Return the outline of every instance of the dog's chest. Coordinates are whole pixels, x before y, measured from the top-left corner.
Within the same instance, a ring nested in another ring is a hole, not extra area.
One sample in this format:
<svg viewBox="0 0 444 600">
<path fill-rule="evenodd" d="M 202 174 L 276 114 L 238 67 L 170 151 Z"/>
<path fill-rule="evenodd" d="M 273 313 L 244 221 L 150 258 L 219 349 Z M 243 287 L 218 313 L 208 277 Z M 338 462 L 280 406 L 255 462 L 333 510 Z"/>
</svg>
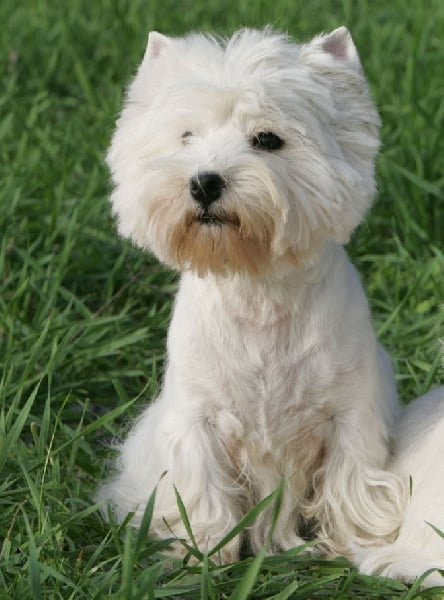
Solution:
<svg viewBox="0 0 444 600">
<path fill-rule="evenodd" d="M 279 447 L 284 447 L 306 437 L 310 430 L 315 436 L 324 437 L 323 431 L 330 418 L 328 409 L 316 393 L 316 378 L 319 374 L 319 368 L 302 330 L 289 320 L 284 319 L 266 327 L 259 327 L 255 324 L 234 322 L 221 327 L 212 336 L 208 336 L 208 331 L 198 333 L 186 347 L 191 350 L 185 358 L 182 373 L 186 379 L 198 411 L 220 425 L 222 434 L 231 438 L 230 427 L 236 437 L 239 433 L 245 442 L 264 451 L 274 451 Z M 222 417 L 216 416 L 220 410 Z"/>
<path fill-rule="evenodd" d="M 254 306 L 246 306 L 245 316 L 232 309 L 229 297 L 225 303 L 212 302 L 211 296 L 202 302 L 202 294 L 197 295 L 193 289 L 193 302 L 178 302 L 170 331 L 170 372 L 177 392 L 194 412 L 219 426 L 223 436 L 231 437 L 231 431 L 253 447 L 257 444 L 262 450 L 273 451 L 296 444 L 312 432 L 313 438 L 324 439 L 331 425 L 331 407 L 323 390 L 331 388 L 333 373 L 325 358 L 325 335 L 319 327 L 313 327 L 310 318 L 301 319 L 296 311 L 285 308 L 278 310 L 270 303 L 261 305 L 256 318 Z"/>
<path fill-rule="evenodd" d="M 225 372 L 225 385 L 230 388 L 231 395 L 240 408 L 244 405 L 247 410 L 251 409 L 251 405 L 264 405 L 271 409 L 274 404 L 284 405 L 293 394 L 294 388 L 297 384 L 297 374 L 299 358 L 295 352 L 286 324 L 273 326 L 259 330 L 253 327 L 246 326 L 237 328 L 236 335 L 233 327 L 231 342 L 229 353 L 225 353 L 221 360 L 229 361 L 229 370 L 231 374 L 227 377 Z"/>
<path fill-rule="evenodd" d="M 276 437 L 282 438 L 290 428 L 292 437 L 306 418 L 306 414 L 314 411 L 308 392 L 308 382 L 311 378 L 311 367 L 304 351 L 302 340 L 298 340 L 291 323 L 284 321 L 262 330 L 246 327 L 237 329 L 237 340 L 231 340 L 231 353 L 224 353 L 229 365 L 228 371 L 221 372 L 221 383 L 223 388 L 227 389 L 231 409 L 243 422 L 246 428 L 271 442 Z"/>
<path fill-rule="evenodd" d="M 310 353 L 304 353 L 304 344 L 293 339 L 295 334 L 289 322 L 283 322 L 261 333 L 256 329 L 237 328 L 237 339 L 225 340 L 224 353 L 219 355 L 218 367 L 215 363 L 216 380 L 214 402 L 211 407 L 210 418 L 211 423 L 232 458 L 234 464 L 238 464 L 241 471 L 252 469 L 259 472 L 271 470 L 283 476 L 300 471 L 301 467 L 308 471 L 315 468 L 331 434 L 333 423 L 331 408 L 316 392 L 314 372 L 316 368 Z"/>
</svg>

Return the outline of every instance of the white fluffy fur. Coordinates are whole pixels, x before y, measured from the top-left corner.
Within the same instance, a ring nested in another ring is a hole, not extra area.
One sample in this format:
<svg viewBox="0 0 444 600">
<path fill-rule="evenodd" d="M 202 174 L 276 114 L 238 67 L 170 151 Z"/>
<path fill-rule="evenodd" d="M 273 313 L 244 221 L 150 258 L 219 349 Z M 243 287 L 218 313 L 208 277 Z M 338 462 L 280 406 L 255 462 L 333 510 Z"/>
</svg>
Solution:
<svg viewBox="0 0 444 600">
<path fill-rule="evenodd" d="M 286 482 L 284 499 L 271 550 L 286 549 L 301 543 L 301 528 L 308 519 L 321 543 L 332 554 L 347 552 L 350 544 L 370 545 L 379 538 L 392 539 L 398 527 L 406 491 L 401 479 L 386 469 L 398 407 L 391 362 L 374 337 L 367 302 L 358 277 L 342 247 L 369 208 L 374 195 L 374 160 L 379 146 L 378 121 L 351 37 L 344 27 L 300 46 L 270 31 L 242 30 L 225 42 L 198 34 L 175 40 L 153 33 L 140 69 L 130 86 L 108 156 L 114 183 L 112 202 L 121 233 L 182 273 L 168 337 L 168 357 L 161 395 L 142 414 L 120 449 L 116 475 L 100 492 L 121 520 L 132 510 L 136 527 L 154 487 L 158 487 L 151 532 L 158 536 L 170 536 L 165 520 L 178 537 L 188 538 L 178 511 L 173 483 L 184 500 L 197 542 L 203 549 L 212 547 L 255 503 L 275 489 L 283 477 Z M 216 215 L 231 217 L 225 225 L 207 225 L 196 222 L 197 207 L 189 191 L 190 176 L 208 170 L 220 172 L 228 185 L 213 209 Z M 253 148 L 251 140 L 261 131 L 277 133 L 285 143 L 276 153 Z M 255 551 L 262 546 L 270 527 L 268 512 L 248 530 L 250 547 Z M 237 538 L 222 551 L 222 560 L 236 560 L 240 542 Z"/>
<path fill-rule="evenodd" d="M 404 478 L 411 478 L 411 495 L 396 542 L 372 550 L 364 549 L 356 549 L 355 560 L 362 572 L 369 574 L 378 574 L 411 582 L 428 569 L 444 569 L 444 539 L 434 530 L 432 525 L 444 533 L 444 387 L 441 387 L 416 400 L 408 406 L 403 415 L 399 426 L 393 470 Z M 424 580 L 424 586 L 444 585 L 444 578 L 439 571 L 435 571 Z"/>
</svg>

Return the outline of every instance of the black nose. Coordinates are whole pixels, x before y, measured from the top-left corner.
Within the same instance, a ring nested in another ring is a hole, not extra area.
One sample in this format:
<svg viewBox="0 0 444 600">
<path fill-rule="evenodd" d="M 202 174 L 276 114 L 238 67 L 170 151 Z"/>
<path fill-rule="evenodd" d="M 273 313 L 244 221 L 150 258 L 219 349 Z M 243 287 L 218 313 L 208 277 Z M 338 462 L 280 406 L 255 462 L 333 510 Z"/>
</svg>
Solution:
<svg viewBox="0 0 444 600">
<path fill-rule="evenodd" d="M 195 200 L 205 208 L 207 208 L 210 204 L 214 202 L 221 196 L 222 192 L 225 187 L 225 183 L 222 177 L 216 172 L 204 172 L 193 176 L 190 180 L 190 193 Z"/>
</svg>

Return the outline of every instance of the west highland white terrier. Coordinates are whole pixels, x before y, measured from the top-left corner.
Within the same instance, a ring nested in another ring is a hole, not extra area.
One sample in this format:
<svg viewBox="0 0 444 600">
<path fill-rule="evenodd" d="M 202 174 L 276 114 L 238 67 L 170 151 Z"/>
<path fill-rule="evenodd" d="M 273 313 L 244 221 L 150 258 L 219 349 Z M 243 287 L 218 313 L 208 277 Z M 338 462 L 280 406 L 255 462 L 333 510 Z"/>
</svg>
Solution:
<svg viewBox="0 0 444 600">
<path fill-rule="evenodd" d="M 114 184 L 111 200 L 121 234 L 182 273 L 168 336 L 168 356 L 161 394 L 141 415 L 120 449 L 116 475 L 100 491 L 120 521 L 134 511 L 133 525 L 139 525 L 151 492 L 158 486 L 150 533 L 157 536 L 189 539 L 178 509 L 175 487 L 181 495 L 198 545 L 203 551 L 212 548 L 259 501 L 286 481 L 279 517 L 272 534 L 270 552 L 301 545 L 308 522 L 321 547 L 331 555 L 350 554 L 350 547 L 368 547 L 395 538 L 409 491 L 404 479 L 386 468 L 399 411 L 391 362 L 377 341 L 370 320 L 369 307 L 358 276 L 342 246 L 370 208 L 375 192 L 374 164 L 379 145 L 379 122 L 351 35 L 343 26 L 328 35 L 320 35 L 304 45 L 268 30 L 241 30 L 225 41 L 197 33 L 177 40 L 152 31 L 142 64 L 129 88 L 107 158 Z M 270 534 L 270 512 L 265 511 L 245 533 L 251 551 L 257 552 Z M 221 550 L 220 561 L 235 561 L 240 554 L 239 535 Z M 172 551 L 184 552 L 179 542 Z"/>
</svg>

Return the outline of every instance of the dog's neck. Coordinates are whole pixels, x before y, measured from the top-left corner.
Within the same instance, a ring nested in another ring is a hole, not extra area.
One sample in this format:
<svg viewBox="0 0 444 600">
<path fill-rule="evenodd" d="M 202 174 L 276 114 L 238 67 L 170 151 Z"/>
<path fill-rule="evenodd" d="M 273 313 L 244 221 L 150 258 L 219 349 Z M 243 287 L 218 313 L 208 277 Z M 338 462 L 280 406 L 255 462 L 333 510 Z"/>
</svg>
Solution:
<svg viewBox="0 0 444 600">
<path fill-rule="evenodd" d="M 243 321 L 253 320 L 256 325 L 269 325 L 283 320 L 290 315 L 290 310 L 297 310 L 297 306 L 308 301 L 315 288 L 321 288 L 333 274 L 334 265 L 347 260 L 342 246 L 335 244 L 329 244 L 322 247 L 316 255 L 311 257 L 310 261 L 297 267 L 292 262 L 282 261 L 272 270 L 268 271 L 260 276 L 253 276 L 245 274 L 217 275 L 211 273 L 202 278 L 191 272 L 184 273 L 182 277 L 182 284 L 199 288 L 201 294 L 206 296 L 210 293 L 213 299 L 217 298 L 223 307 L 235 317 Z"/>
</svg>

